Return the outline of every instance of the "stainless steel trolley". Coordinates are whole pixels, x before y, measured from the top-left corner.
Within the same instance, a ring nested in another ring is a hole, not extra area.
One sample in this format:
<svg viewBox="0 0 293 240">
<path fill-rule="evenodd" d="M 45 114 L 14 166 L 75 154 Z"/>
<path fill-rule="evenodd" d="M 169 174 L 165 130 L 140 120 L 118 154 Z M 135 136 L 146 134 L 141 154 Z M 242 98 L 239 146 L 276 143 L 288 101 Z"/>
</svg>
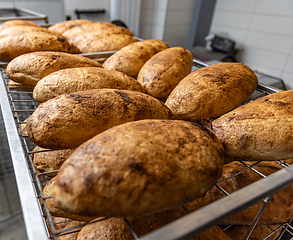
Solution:
<svg viewBox="0 0 293 240">
<path fill-rule="evenodd" d="M 57 239 L 60 235 L 65 234 L 62 229 L 56 230 L 56 225 L 46 205 L 44 196 L 42 190 L 46 182 L 49 179 L 46 173 L 37 173 L 33 165 L 31 156 L 35 145 L 28 139 L 21 129 L 21 125 L 25 120 L 34 110 L 39 104 L 32 98 L 32 92 L 13 90 L 10 84 L 4 68 L 2 68 L 0 76 L 0 103 L 12 161 L 18 188 L 27 234 L 29 240 L 49 239 Z M 173 239 L 188 239 L 201 233 L 244 209 L 257 203 L 263 201 L 263 203 L 255 220 L 245 238 L 248 239 L 258 220 L 273 194 L 293 184 L 293 166 L 289 165 L 282 161 L 277 161 L 284 168 L 269 176 L 265 176 L 261 173 L 262 179 L 252 184 L 202 208 L 194 212 L 188 213 L 183 217 L 169 224 L 142 237 L 138 238 L 126 219 L 125 220 L 134 236 L 135 239 L 141 239 L 145 240 L 154 239 L 168 240 Z M 260 83 L 250 101 L 265 95 L 280 91 L 280 89 L 262 84 Z M 285 223 L 277 229 L 280 229 L 289 232 L 291 227 L 289 223 Z M 205 63 L 194 60 L 194 66 L 199 68 L 207 66 Z M 240 162 L 245 165 L 247 171 L 256 171 L 254 168 L 255 164 L 250 166 L 243 162 Z M 78 231 L 78 226 L 71 231 Z M 272 233 L 277 230 L 272 229 Z"/>
</svg>

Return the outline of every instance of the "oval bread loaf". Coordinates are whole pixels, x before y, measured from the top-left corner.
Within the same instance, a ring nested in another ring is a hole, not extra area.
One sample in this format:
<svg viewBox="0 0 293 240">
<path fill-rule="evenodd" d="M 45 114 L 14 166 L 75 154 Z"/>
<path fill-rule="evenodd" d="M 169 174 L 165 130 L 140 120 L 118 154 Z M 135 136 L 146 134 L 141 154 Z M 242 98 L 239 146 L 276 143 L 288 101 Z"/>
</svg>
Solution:
<svg viewBox="0 0 293 240">
<path fill-rule="evenodd" d="M 174 89 L 170 94 L 166 101 L 166 104 L 170 109 L 173 114 L 175 119 L 182 119 L 192 121 L 200 121 L 204 118 L 216 118 L 238 106 L 250 97 L 255 90 L 258 84 L 258 79 L 254 72 L 247 66 L 241 63 L 221 63 L 202 68 L 195 71 L 186 76 Z"/>
<path fill-rule="evenodd" d="M 149 40 L 145 40 L 133 43 L 119 50 L 108 58 L 104 63 L 103 67 L 107 69 L 116 70 L 123 72 L 128 75 L 132 77 L 137 77 L 138 74 L 143 65 L 153 56 L 157 53 L 163 50 L 168 48 L 168 45 L 164 42 L 160 40 L 156 39 L 151 39 Z"/>
<path fill-rule="evenodd" d="M 44 148 L 55 149 L 63 149 L 74 148 L 99 133 L 114 126 L 127 122 L 143 119 L 170 119 L 172 116 L 168 108 L 160 101 L 146 94 L 135 91 L 128 90 L 106 89 L 91 89 L 93 90 L 82 91 L 69 94 L 64 94 L 40 104 L 30 117 L 27 119 L 26 128 L 29 138 L 37 145 Z"/>
<path fill-rule="evenodd" d="M 74 20 L 70 20 L 59 22 L 48 27 L 48 30 L 54 33 L 58 34 L 62 34 L 69 29 L 73 27 L 78 26 L 85 24 L 93 23 L 92 21 L 85 19 L 76 19 Z"/>
<path fill-rule="evenodd" d="M 53 188 L 56 183 L 56 177 L 54 177 L 48 182 L 47 182 L 43 190 L 43 193 L 46 198 L 45 200 L 49 210 L 52 216 L 57 217 L 69 218 L 70 219 L 79 221 L 83 221 L 88 222 L 94 219 L 94 217 L 85 216 L 76 214 L 73 214 L 67 211 L 65 211 L 57 207 L 54 203 L 52 197 L 52 192 Z"/>
<path fill-rule="evenodd" d="M 112 240 L 122 239 L 133 240 L 135 239 L 130 231 L 130 229 L 122 218 L 111 218 L 101 221 L 95 220 L 85 225 L 78 234 L 76 240 L 99 240 L 103 239 Z M 163 226 L 169 222 L 176 219 L 176 217 L 183 216 L 186 214 L 183 209 L 176 208 L 176 211 L 166 211 L 153 215 L 149 217 L 139 218 L 131 218 L 127 219 L 130 225 L 138 237 L 142 237 L 146 234 Z M 198 236 L 190 239 L 195 240 L 231 240 L 219 227 L 215 226 L 208 230 Z"/>
<path fill-rule="evenodd" d="M 251 234 L 249 237 L 249 240 L 260 240 L 258 239 L 274 240 L 278 239 L 278 237 L 282 232 L 282 227 L 279 226 L 282 224 L 274 224 L 270 225 L 256 225 Z M 229 238 L 230 240 L 245 239 L 245 238 L 251 227 L 250 225 L 240 225 L 232 224 L 234 225 L 226 226 L 221 226 L 222 229 L 225 229 L 225 233 Z"/>
<path fill-rule="evenodd" d="M 144 64 L 139 72 L 137 79 L 142 85 L 145 89 L 148 94 L 159 99 L 163 99 L 168 96 L 168 95 L 182 79 L 190 73 L 192 68 L 193 62 L 193 57 L 192 53 L 188 50 L 184 48 L 180 47 L 172 47 L 164 50 L 156 54 L 152 57 Z"/>
<path fill-rule="evenodd" d="M 53 188 L 53 200 L 58 207 L 74 213 L 88 215 L 125 217 L 146 215 L 186 203 L 201 196 L 214 185 L 221 174 L 223 163 L 223 148 L 217 139 L 198 126 L 186 121 L 172 120 L 147 119 L 123 124 L 104 131 L 78 147 L 62 165 L 58 173 L 55 186 Z"/>
<path fill-rule="evenodd" d="M 134 91 L 144 92 L 144 90 L 140 83 L 135 79 L 121 72 L 113 70 L 108 70 L 103 68 L 91 67 L 82 67 L 76 68 L 64 69 L 54 72 L 41 79 L 36 85 L 33 91 L 33 98 L 39 102 L 43 102 L 53 98 L 62 94 L 76 92 L 84 90 L 108 88 L 117 89 L 133 90 Z"/>
<path fill-rule="evenodd" d="M 42 173 L 51 172 L 52 172 L 47 174 L 50 176 L 56 176 L 58 172 L 53 172 L 51 171 L 55 171 L 59 169 L 62 164 L 68 157 L 73 151 L 75 149 L 71 149 L 55 150 L 55 151 L 47 149 L 42 148 L 38 146 L 36 146 L 33 150 L 32 160 L 35 167 L 38 171 Z"/>
<path fill-rule="evenodd" d="M 27 85 L 35 86 L 41 79 L 53 72 L 57 71 L 61 69 L 77 67 L 102 67 L 102 65 L 96 61 L 85 57 L 68 53 L 61 52 L 43 51 L 36 52 L 24 54 L 16 58 L 9 62 L 6 68 L 6 72 L 8 77 L 14 81 L 20 83 Z"/>
<path fill-rule="evenodd" d="M 82 53 L 104 52 L 107 51 L 116 51 L 126 46 L 135 42 L 137 42 L 137 39 L 136 39 L 131 36 L 123 34 L 102 34 L 104 35 L 96 36 L 91 36 L 87 35 L 87 37 L 84 37 L 84 40 L 79 42 L 75 44 Z"/>
<path fill-rule="evenodd" d="M 263 174 L 264 176 L 268 176 L 282 169 L 282 166 L 278 166 L 267 161 L 265 161 L 253 166 L 254 171 L 243 164 L 239 162 L 234 162 L 224 165 L 222 175 L 217 184 L 220 188 L 224 189 L 228 194 L 231 194 L 242 188 L 262 179 L 263 178 L 259 173 Z M 293 213 L 293 208 L 291 201 L 293 194 L 293 184 L 273 195 L 261 216 L 257 224 L 263 224 L 284 223 L 290 221 Z M 224 221 L 221 223 L 226 225 L 233 224 L 252 224 L 263 202 L 259 202 Z M 184 205 L 190 211 L 194 211 L 226 196 L 218 187 L 214 186 L 203 197 Z"/>
<path fill-rule="evenodd" d="M 289 90 L 271 94 L 239 107 L 217 119 L 212 122 L 212 131 L 220 140 L 223 144 L 228 157 L 237 159 L 258 160 L 281 160 L 291 158 L 293 157 L 293 90 Z"/>
<path fill-rule="evenodd" d="M 133 236 L 125 222 L 123 218 L 109 218 L 102 220 L 98 218 L 92 221 L 84 226 L 78 234 L 77 240 L 92 240 L 103 239 L 112 240 L 123 239 L 134 240 Z M 181 206 L 176 208 L 159 212 L 146 217 L 130 218 L 127 219 L 130 225 L 138 237 L 140 237 L 169 223 L 187 214 L 186 213 Z"/>
<path fill-rule="evenodd" d="M 109 22 L 95 22 L 91 24 L 87 24 L 79 26 L 73 27 L 64 32 L 63 35 L 66 39 L 70 40 L 84 33 L 89 32 L 96 32 L 96 34 L 111 33 L 121 33 L 127 35 L 133 36 L 132 32 L 128 29 L 124 27 L 121 27 Z"/>
<path fill-rule="evenodd" d="M 0 39 L 0 59 L 5 60 L 11 60 L 16 57 L 26 53 L 34 52 L 39 51 L 52 51 L 74 53 L 80 53 L 79 49 L 75 46 L 70 43 L 64 38 L 51 33 L 41 32 L 25 32 L 27 33 L 22 33 Z"/>
<path fill-rule="evenodd" d="M 11 36 L 27 32 L 41 32 L 52 33 L 46 28 L 45 28 L 38 26 L 32 26 L 23 25 L 19 26 L 14 26 L 6 28 L 0 31 L 0 39 L 4 37 Z"/>
<path fill-rule="evenodd" d="M 0 31 L 6 28 L 8 28 L 14 26 L 30 26 L 41 27 L 36 23 L 28 20 L 20 19 L 16 19 L 14 20 L 10 20 L 6 21 L 0 25 Z"/>
<path fill-rule="evenodd" d="M 79 221 L 75 221 L 68 219 L 67 220 L 64 218 L 65 223 L 67 223 L 66 226 L 59 229 L 60 231 L 62 228 L 62 234 L 61 233 L 58 237 L 58 240 L 76 240 L 77 236 L 79 232 L 82 228 L 87 222 Z M 60 225 L 60 223 L 59 223 L 55 225 Z M 62 235 L 63 233 L 65 235 Z M 74 228 L 74 232 L 73 230 Z"/>
<path fill-rule="evenodd" d="M 80 34 L 76 36 L 69 38 L 68 36 L 67 38 L 71 43 L 77 46 L 82 43 L 84 43 L 90 40 L 92 40 L 101 36 L 102 35 L 108 35 L 112 34 L 125 35 L 132 37 L 133 37 L 133 34 L 126 28 L 118 26 L 110 26 L 112 27 L 103 28 L 99 30 L 85 30 Z"/>
</svg>

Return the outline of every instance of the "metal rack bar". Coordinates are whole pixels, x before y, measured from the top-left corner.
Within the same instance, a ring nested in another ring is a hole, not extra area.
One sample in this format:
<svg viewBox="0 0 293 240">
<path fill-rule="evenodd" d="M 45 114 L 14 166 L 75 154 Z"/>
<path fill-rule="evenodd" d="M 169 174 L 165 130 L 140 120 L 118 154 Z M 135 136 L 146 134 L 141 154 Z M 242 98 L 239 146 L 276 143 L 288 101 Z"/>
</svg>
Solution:
<svg viewBox="0 0 293 240">
<path fill-rule="evenodd" d="M 100 58 L 107 58 L 109 57 L 117 51 L 104 51 L 106 52 L 92 53 L 88 53 L 76 54 L 78 55 L 86 57 L 93 59 Z"/>
<path fill-rule="evenodd" d="M 27 20 L 42 20 L 46 22 L 44 23 L 48 23 L 48 18 L 46 15 L 39 13 L 36 12 L 28 9 L 22 8 L 16 7 L 18 8 L 3 8 L 0 10 L 13 11 L 17 13 L 22 13 L 29 14 L 25 16 L 7 17 L 0 17 L 0 22 L 4 22 L 4 21 L 20 19 Z"/>
<path fill-rule="evenodd" d="M 2 75 L 0 77 L 0 97 L 1 109 L 9 146 L 15 174 L 16 181 L 18 186 L 19 195 L 21 196 L 20 201 L 23 213 L 23 217 L 27 232 L 28 239 L 33 240 L 46 239 L 48 238 L 45 227 L 39 204 L 32 182 L 26 161 L 25 155 L 23 149 L 15 123 L 10 104 L 7 95 Z"/>
</svg>

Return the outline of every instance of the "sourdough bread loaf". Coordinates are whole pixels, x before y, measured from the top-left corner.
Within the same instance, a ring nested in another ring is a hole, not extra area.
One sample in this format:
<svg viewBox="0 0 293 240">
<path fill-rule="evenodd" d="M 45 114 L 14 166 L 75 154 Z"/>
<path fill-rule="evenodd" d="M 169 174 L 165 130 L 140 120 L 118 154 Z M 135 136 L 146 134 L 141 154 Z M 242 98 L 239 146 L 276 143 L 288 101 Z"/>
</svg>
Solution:
<svg viewBox="0 0 293 240">
<path fill-rule="evenodd" d="M 281 160 L 291 158 L 293 157 L 293 89 L 271 94 L 244 105 L 212 121 L 211 131 L 219 138 L 225 148 L 226 154 L 229 158 L 253 160 Z"/>
<path fill-rule="evenodd" d="M 146 40 L 133 43 L 119 50 L 108 58 L 103 65 L 106 69 L 117 70 L 123 72 L 128 75 L 132 77 L 137 77 L 138 74 L 143 65 L 153 56 L 157 53 L 163 50 L 168 48 L 168 44 L 163 41 L 156 39 L 149 39 L 151 40 Z"/>
<path fill-rule="evenodd" d="M 73 220 L 80 221 L 89 222 L 95 218 L 92 217 L 84 216 L 76 214 L 73 214 L 67 211 L 65 211 L 57 207 L 54 203 L 52 199 L 52 191 L 54 184 L 55 186 L 56 176 L 46 183 L 46 184 L 43 190 L 43 193 L 45 198 L 44 202 L 45 201 L 52 216 L 57 217 L 68 218 Z"/>
<path fill-rule="evenodd" d="M 77 55 L 63 52 L 49 51 L 39 51 L 21 55 L 10 61 L 6 68 L 6 72 L 8 77 L 14 81 L 26 85 L 35 86 L 41 79 L 53 72 L 63 69 L 67 68 L 80 67 L 102 67 L 100 63 L 92 59 Z"/>
<path fill-rule="evenodd" d="M 104 239 L 111 240 L 122 239 L 133 240 L 135 239 L 124 220 L 121 218 L 111 218 L 101 221 L 95 220 L 85 226 L 81 230 L 78 234 L 76 240 L 99 240 Z M 130 225 L 139 238 L 148 233 L 161 227 L 173 220 L 180 215 L 174 211 L 164 211 L 164 212 L 153 215 L 149 217 L 141 218 L 133 218 L 127 219 Z M 229 240 L 229 238 L 219 227 L 215 226 L 196 237 L 190 238 L 193 240 Z M 181 215 L 184 216 L 183 209 L 181 209 Z M 179 210 L 178 208 L 175 210 Z"/>
<path fill-rule="evenodd" d="M 26 32 L 24 33 L 20 33 L 12 36 L 8 36 L 0 39 L 0 59 L 2 60 L 9 61 L 23 54 L 39 51 L 52 51 L 72 53 L 77 54 L 75 53 L 80 53 L 80 50 L 75 46 L 70 43 L 64 38 L 51 33 L 41 32 Z"/>
<path fill-rule="evenodd" d="M 239 106 L 243 102 L 249 98 L 255 90 L 258 84 L 258 79 L 254 72 L 247 66 L 241 63 L 230 63 L 221 63 L 201 68 L 189 74 L 182 80 L 179 83 L 170 94 L 166 101 L 166 104 L 170 109 L 176 119 L 180 119 L 198 122 L 202 120 L 202 118 L 216 118 Z"/>
<path fill-rule="evenodd" d="M 100 89 L 104 88 L 119 89 L 129 90 L 141 92 L 145 92 L 144 89 L 139 82 L 135 79 L 121 72 L 113 70 L 108 70 L 104 68 L 92 67 L 81 67 L 77 68 L 63 69 L 52 73 L 43 78 L 38 82 L 34 88 L 33 93 L 33 98 L 39 102 L 44 102 L 48 100 L 58 96 L 62 94 L 69 93 L 92 89 Z"/>
<path fill-rule="evenodd" d="M 56 23 L 50 26 L 48 29 L 50 31 L 57 34 L 62 34 L 69 29 L 76 26 L 80 26 L 80 25 L 93 23 L 92 21 L 85 19 L 75 19 L 73 20 L 69 20 Z"/>
<path fill-rule="evenodd" d="M 136 39 L 131 36 L 123 34 L 117 34 L 111 33 L 113 34 L 104 34 L 97 36 L 96 35 L 92 36 L 90 35 L 84 36 L 84 39 L 78 43 L 75 44 L 79 50 L 83 53 L 93 53 L 97 52 L 114 51 L 120 50 L 122 48 L 133 43 L 137 42 L 137 39 Z"/>
<path fill-rule="evenodd" d="M 41 27 L 36 23 L 28 20 L 20 19 L 13 19 L 15 20 L 10 20 L 3 22 L 0 26 L 0 31 L 6 28 L 8 28 L 14 26 L 28 26 Z"/>
<path fill-rule="evenodd" d="M 29 138 L 37 145 L 44 148 L 53 149 L 65 149 L 74 148 L 98 134 L 112 127 L 128 122 L 144 119 L 168 119 L 172 118 L 170 111 L 162 102 L 146 94 L 140 92 L 128 90 L 106 89 L 93 89 L 67 94 L 63 94 L 40 104 L 37 108 L 27 120 L 26 127 Z"/>
<path fill-rule="evenodd" d="M 200 127 L 185 121 L 149 119 L 126 123 L 109 129 L 95 136 L 78 147 L 62 165 L 57 175 L 56 184 L 53 189 L 53 200 L 58 207 L 74 213 L 88 215 L 126 217 L 147 215 L 186 203 L 201 196 L 214 185 L 221 174 L 223 162 L 223 149 L 218 140 Z"/>
<path fill-rule="evenodd" d="M 69 156 L 74 150 L 74 149 L 55 150 L 55 151 L 49 149 L 45 149 L 38 146 L 36 146 L 33 150 L 32 160 L 35 167 L 39 172 L 44 173 L 53 171 L 57 171 L 63 163 Z M 51 172 L 53 173 L 49 173 L 46 175 L 52 176 L 56 176 L 58 172 Z"/>
<path fill-rule="evenodd" d="M 187 76 L 191 71 L 193 64 L 193 57 L 192 53 L 188 50 L 184 48 L 180 47 L 174 47 L 163 50 L 156 54 L 147 61 L 142 67 L 139 72 L 137 79 L 142 85 L 146 90 L 148 94 L 159 99 L 165 99 L 169 94 L 183 78 Z"/>
</svg>

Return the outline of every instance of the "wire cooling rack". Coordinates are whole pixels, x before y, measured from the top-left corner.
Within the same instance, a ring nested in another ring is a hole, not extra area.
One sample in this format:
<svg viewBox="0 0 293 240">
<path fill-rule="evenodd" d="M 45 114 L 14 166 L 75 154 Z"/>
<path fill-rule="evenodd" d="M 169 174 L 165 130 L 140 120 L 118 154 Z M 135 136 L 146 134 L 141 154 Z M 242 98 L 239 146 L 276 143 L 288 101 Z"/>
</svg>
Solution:
<svg viewBox="0 0 293 240">
<path fill-rule="evenodd" d="M 13 164 L 14 170 L 19 191 L 24 219 L 29 240 L 40 239 L 56 239 L 63 235 L 79 231 L 85 224 L 78 224 L 66 229 L 60 226 L 71 220 L 56 220 L 51 214 L 46 203 L 46 198 L 42 191 L 46 183 L 51 179 L 50 172 L 41 173 L 36 171 L 32 159 L 32 154 L 37 153 L 34 149 L 35 145 L 28 138 L 22 127 L 26 120 L 37 107 L 39 103 L 33 99 L 32 92 L 24 89 L 18 91 L 17 84 L 9 82 L 5 69 L 1 70 L 0 92 L 1 96 L 1 107 Z M 276 161 L 282 169 L 268 176 L 256 170 L 255 167 L 258 163 L 248 164 L 245 162 L 239 162 L 245 166 L 244 171 L 253 171 L 258 173 L 262 179 L 242 189 L 230 194 L 217 183 L 216 187 L 222 191 L 227 196 L 200 209 L 194 212 L 190 212 L 182 205 L 186 215 L 154 231 L 143 236 L 138 236 L 127 219 L 124 220 L 134 238 L 143 240 L 158 239 L 164 240 L 175 239 L 189 239 L 220 223 L 224 220 L 257 203 L 262 202 L 262 205 L 247 233 L 245 239 L 249 239 L 249 237 L 270 200 L 272 195 L 281 190 L 289 186 L 293 183 L 293 166 L 291 166 L 285 161 Z M 247 102 L 252 101 L 262 96 L 280 91 L 280 89 L 259 83 L 257 90 Z M 289 222 L 287 223 L 282 223 L 279 227 L 267 226 L 271 231 L 267 238 L 281 229 L 284 234 L 290 234 L 293 230 Z M 194 59 L 194 66 L 200 68 L 208 65 Z M 102 221 L 108 218 L 102 218 L 97 221 Z M 241 174 L 240 172 L 231 177 Z"/>
</svg>

